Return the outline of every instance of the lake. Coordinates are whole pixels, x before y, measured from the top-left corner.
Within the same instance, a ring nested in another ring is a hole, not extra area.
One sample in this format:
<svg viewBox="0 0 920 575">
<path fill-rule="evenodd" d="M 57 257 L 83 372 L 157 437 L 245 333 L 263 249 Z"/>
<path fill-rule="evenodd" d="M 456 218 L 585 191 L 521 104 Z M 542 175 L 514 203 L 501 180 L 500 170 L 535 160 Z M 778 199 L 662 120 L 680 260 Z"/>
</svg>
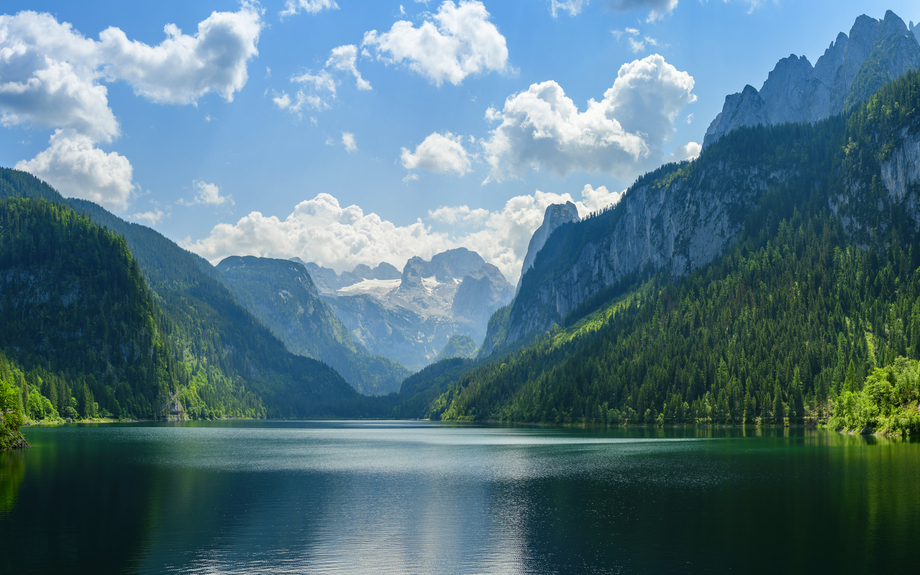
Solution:
<svg viewBox="0 0 920 575">
<path fill-rule="evenodd" d="M 32 449 L 0 455 L 0 549 L 5 573 L 558 573 L 915 573 L 920 559 L 920 442 L 846 436 L 814 429 L 663 428 L 598 429 L 446 425 L 421 422 L 239 422 L 81 425 L 25 428 Z"/>
</svg>

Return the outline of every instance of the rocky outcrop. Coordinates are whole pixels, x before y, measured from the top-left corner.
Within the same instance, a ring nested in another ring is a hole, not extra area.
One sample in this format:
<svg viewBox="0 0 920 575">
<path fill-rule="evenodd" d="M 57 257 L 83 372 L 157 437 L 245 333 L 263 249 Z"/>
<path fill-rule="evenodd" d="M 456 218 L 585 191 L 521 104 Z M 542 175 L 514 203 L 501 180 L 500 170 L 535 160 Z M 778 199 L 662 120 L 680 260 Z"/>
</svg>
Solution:
<svg viewBox="0 0 920 575">
<path fill-rule="evenodd" d="M 722 111 L 711 123 L 704 138 L 703 147 L 707 147 L 732 130 L 759 124 L 771 125 L 789 122 L 814 122 L 839 113 L 870 96 L 884 83 L 920 67 L 920 45 L 912 22 L 910 30 L 897 15 L 888 10 L 882 22 L 864 15 L 857 18 L 848 35 L 841 33 L 818 60 L 813 68 L 806 58 L 792 55 L 779 61 L 759 91 L 747 85 L 742 93 L 727 96 Z"/>
<path fill-rule="evenodd" d="M 498 309 L 510 301 L 514 294 L 514 290 L 501 273 L 497 267 L 491 264 L 484 264 L 480 269 L 467 274 L 458 287 L 453 299 L 451 307 L 451 313 L 454 318 L 471 322 L 484 335 L 486 325 L 490 316 Z"/>
<path fill-rule="evenodd" d="M 790 175 L 784 172 L 771 172 L 756 166 L 738 166 L 715 164 L 686 178 L 673 178 L 667 186 L 652 178 L 642 179 L 630 189 L 614 209 L 570 226 L 565 226 L 554 232 L 536 258 L 534 266 L 523 278 L 520 291 L 512 305 L 507 323 L 494 328 L 505 330 L 504 339 L 494 337 L 492 324 L 479 354 L 483 358 L 496 350 L 549 328 L 582 303 L 630 274 L 646 270 L 669 270 L 672 276 L 679 277 L 710 262 L 732 244 L 742 229 L 745 215 L 767 189 L 785 183 Z"/>
<path fill-rule="evenodd" d="M 534 233 L 529 243 L 527 252 L 523 261 L 521 276 L 515 290 L 515 294 L 520 288 L 520 283 L 523 276 L 533 265 L 534 259 L 553 231 L 564 224 L 580 220 L 577 208 L 571 201 L 564 204 L 553 204 L 546 208 L 542 224 Z"/>
<path fill-rule="evenodd" d="M 893 203 L 902 205 L 915 223 L 915 229 L 920 233 L 920 126 L 913 129 L 903 128 L 897 136 L 899 143 L 895 146 L 890 155 L 881 165 L 881 176 L 890 199 Z"/>
</svg>

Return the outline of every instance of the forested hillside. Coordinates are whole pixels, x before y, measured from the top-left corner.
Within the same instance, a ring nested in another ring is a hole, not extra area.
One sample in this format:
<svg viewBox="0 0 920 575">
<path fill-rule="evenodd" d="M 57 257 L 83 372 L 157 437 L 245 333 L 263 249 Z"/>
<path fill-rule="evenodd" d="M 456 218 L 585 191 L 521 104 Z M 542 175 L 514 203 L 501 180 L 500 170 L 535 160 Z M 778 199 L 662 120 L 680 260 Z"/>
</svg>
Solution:
<svg viewBox="0 0 920 575">
<path fill-rule="evenodd" d="M 29 417 L 42 420 L 47 415 L 69 417 L 125 416 L 151 418 L 159 415 L 171 394 L 186 381 L 163 338 L 163 326 L 139 270 L 123 239 L 100 227 L 66 207 L 57 206 L 45 200 L 14 199 L 0 200 L 0 332 L 0 348 L 30 371 L 30 379 L 22 389 L 23 404 Z"/>
<path fill-rule="evenodd" d="M 321 362 L 291 354 L 284 345 L 239 304 L 217 278 L 217 271 L 204 260 L 182 249 L 155 231 L 140 225 L 127 223 L 92 203 L 80 200 L 66 200 L 40 180 L 16 170 L 0 169 L 0 197 L 44 198 L 58 206 L 72 206 L 78 213 L 87 215 L 92 221 L 123 237 L 149 290 L 156 312 L 154 320 L 162 331 L 165 343 L 177 360 L 177 398 L 186 415 L 193 418 L 234 417 L 358 415 L 376 408 L 363 401 L 335 371 Z M 140 413 L 131 412 L 132 416 L 145 417 Z"/>
<path fill-rule="evenodd" d="M 232 256 L 224 259 L 217 266 L 223 280 L 240 303 L 254 315 L 294 353 L 322 361 L 331 366 L 358 391 L 366 395 L 384 395 L 398 390 L 401 383 L 411 372 L 406 368 L 383 356 L 372 356 L 361 346 L 354 342 L 348 330 L 321 298 L 305 266 L 292 261 L 266 258 Z"/>
<path fill-rule="evenodd" d="M 763 173 L 785 172 L 790 175 L 761 194 L 755 206 L 732 216 L 741 222 L 738 238 L 718 259 L 684 276 L 648 269 L 582 302 L 555 327 L 523 350 L 502 356 L 461 376 L 422 413 L 435 418 L 567 422 L 782 421 L 787 418 L 826 417 L 840 394 L 858 393 L 873 370 L 895 364 L 900 357 L 920 359 L 920 251 L 918 247 L 918 175 L 892 176 L 892 159 L 911 154 L 920 130 L 920 74 L 913 73 L 886 87 L 852 115 L 814 124 L 740 129 L 722 138 L 693 163 L 667 166 L 643 178 L 637 185 L 670 186 L 677 180 L 693 183 L 694 174 L 721 165 L 758 165 Z M 537 255 L 536 273 L 525 276 L 521 292 L 537 289 L 539 274 L 564 273 L 583 237 L 598 227 L 611 226 L 618 216 L 616 209 L 586 221 L 561 227 L 548 244 L 554 251 Z"/>
</svg>

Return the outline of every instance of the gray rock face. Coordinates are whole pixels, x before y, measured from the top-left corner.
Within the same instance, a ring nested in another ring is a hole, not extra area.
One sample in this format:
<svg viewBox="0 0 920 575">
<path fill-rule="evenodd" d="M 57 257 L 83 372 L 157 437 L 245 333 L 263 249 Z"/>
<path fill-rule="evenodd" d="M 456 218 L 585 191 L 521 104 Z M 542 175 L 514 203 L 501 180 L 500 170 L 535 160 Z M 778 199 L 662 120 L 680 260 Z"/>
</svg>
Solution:
<svg viewBox="0 0 920 575">
<path fill-rule="evenodd" d="M 870 96 L 883 82 L 895 79 L 907 72 L 920 67 L 920 43 L 912 22 L 910 30 L 897 15 L 888 10 L 882 22 L 864 15 L 857 18 L 848 36 L 841 32 L 813 67 L 806 58 L 792 55 L 779 61 L 759 91 L 747 85 L 742 93 L 727 96 L 722 111 L 711 123 L 704 138 L 703 147 L 707 147 L 732 130 L 759 124 L 768 125 L 790 122 L 814 122 L 842 112 L 845 108 Z"/>
<path fill-rule="evenodd" d="M 908 214 L 913 218 L 916 231 L 920 232 L 920 129 L 910 130 L 906 128 L 899 133 L 900 144 L 896 146 L 887 160 L 882 163 L 881 168 L 882 180 L 888 192 L 890 201 L 904 206 Z"/>
<path fill-rule="evenodd" d="M 704 148 L 719 138 L 723 134 L 740 127 L 747 127 L 770 124 L 767 108 L 765 103 L 755 88 L 747 84 L 741 93 L 727 96 L 723 109 L 710 126 L 704 138 Z"/>
<path fill-rule="evenodd" d="M 486 325 L 492 313 L 510 301 L 514 294 L 513 288 L 496 266 L 489 264 L 484 264 L 480 269 L 466 275 L 458 287 L 453 299 L 451 309 L 453 318 L 466 320 L 480 328 L 484 335 Z"/>
<path fill-rule="evenodd" d="M 641 180 L 628 191 L 614 210 L 557 231 L 541 251 L 532 271 L 524 277 L 519 294 L 512 304 L 504 341 L 498 343 L 488 333 L 478 356 L 488 356 L 500 345 L 510 344 L 533 333 L 548 329 L 580 304 L 632 272 L 640 272 L 648 266 L 656 270 L 667 269 L 678 278 L 711 261 L 733 242 L 742 229 L 744 215 L 768 188 L 784 183 L 789 175 L 784 173 L 769 173 L 756 166 L 717 165 L 697 172 L 688 182 L 677 178 L 670 185 L 658 187 Z M 559 271 L 554 267 L 558 261 L 574 262 Z M 577 239 L 578 253 L 570 252 Z"/>
<path fill-rule="evenodd" d="M 541 226 L 535 231 L 529 243 L 527 252 L 523 262 L 521 276 L 515 289 L 515 293 L 520 289 L 520 285 L 524 275 L 533 265 L 534 260 L 537 254 L 542 248 L 553 231 L 563 224 L 579 220 L 577 208 L 571 201 L 564 204 L 554 204 L 547 207 Z"/>
<path fill-rule="evenodd" d="M 915 26 L 913 22 L 914 21 L 910 21 L 909 28 L 910 30 L 914 35 L 917 40 L 920 41 L 920 26 Z"/>
</svg>

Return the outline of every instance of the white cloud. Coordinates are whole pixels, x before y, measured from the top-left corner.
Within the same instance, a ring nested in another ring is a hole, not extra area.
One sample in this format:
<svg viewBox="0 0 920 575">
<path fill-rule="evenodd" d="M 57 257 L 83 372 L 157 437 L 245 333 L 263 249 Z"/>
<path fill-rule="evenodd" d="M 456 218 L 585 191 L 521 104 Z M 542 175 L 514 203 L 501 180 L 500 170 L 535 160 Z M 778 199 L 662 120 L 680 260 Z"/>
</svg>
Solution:
<svg viewBox="0 0 920 575">
<path fill-rule="evenodd" d="M 443 206 L 428 212 L 429 226 L 421 220 L 405 226 L 398 226 L 372 213 L 367 215 L 357 206 L 342 207 L 335 197 L 321 193 L 311 200 L 301 202 L 285 220 L 253 212 L 236 223 L 216 225 L 207 238 L 196 241 L 187 240 L 183 246 L 212 261 L 217 261 L 230 255 L 253 255 L 265 257 L 288 258 L 295 256 L 341 271 L 348 270 L 359 264 L 376 265 L 384 261 L 401 268 L 410 257 L 419 256 L 426 259 L 447 249 L 462 246 L 479 252 L 485 260 L 497 266 L 512 283 L 516 282 L 532 234 L 541 224 L 546 207 L 554 203 L 575 202 L 580 214 L 584 216 L 617 202 L 623 192 L 608 192 L 606 188 L 585 185 L 580 200 L 574 201 L 571 195 L 540 192 L 511 198 L 500 211 L 491 212 L 481 208 L 472 209 L 467 206 Z M 433 226 L 450 226 L 450 231 L 436 231 Z"/>
<path fill-rule="evenodd" d="M 550 0 L 551 6 L 551 14 L 555 19 L 560 11 L 564 11 L 568 12 L 570 16 L 576 16 L 588 5 L 590 0 L 566 0 L 562 1 L 558 0 Z"/>
<path fill-rule="evenodd" d="M 281 19 L 289 16 L 298 14 L 302 11 L 314 15 L 325 9 L 335 10 L 340 8 L 334 0 L 286 0 L 284 9 L 278 14 Z"/>
<path fill-rule="evenodd" d="M 214 12 L 206 19 L 198 24 L 198 32 L 193 36 L 185 35 L 175 24 L 167 24 L 164 28 L 167 38 L 157 46 L 150 46 L 137 41 L 129 41 L 124 32 L 117 28 L 108 28 L 100 34 L 99 50 L 105 76 L 110 80 L 126 80 L 134 89 L 135 93 L 157 103 L 180 104 L 193 104 L 202 96 L 212 91 L 216 92 L 228 101 L 247 83 L 247 62 L 258 54 L 256 46 L 263 25 L 259 8 L 244 2 L 238 12 Z"/>
<path fill-rule="evenodd" d="M 196 205 L 211 205 L 218 206 L 227 203 L 234 205 L 235 203 L 232 197 L 220 195 L 220 191 L 217 185 L 199 180 L 193 180 L 193 186 L 198 192 L 192 201 L 181 199 L 177 201 L 178 204 L 187 206 Z"/>
<path fill-rule="evenodd" d="M 0 14 L 0 121 L 3 125 L 32 124 L 66 129 L 89 136 L 95 141 L 110 141 L 119 135 L 118 123 L 108 104 L 106 87 L 97 83 L 99 74 L 98 45 L 92 40 L 84 38 L 67 23 L 58 23 L 51 15 L 32 12 L 21 12 L 13 16 Z"/>
<path fill-rule="evenodd" d="M 355 77 L 358 90 L 371 90 L 372 88 L 369 82 L 363 79 L 356 66 L 357 54 L 357 47 L 354 45 L 344 45 L 333 49 L 329 58 L 326 63 L 326 67 L 332 67 L 337 70 L 349 72 Z"/>
<path fill-rule="evenodd" d="M 85 135 L 59 129 L 51 136 L 49 148 L 41 152 L 31 160 L 18 162 L 14 168 L 31 173 L 67 196 L 86 199 L 115 211 L 125 210 L 135 187 L 132 182 L 133 168 L 128 160 L 115 152 L 106 153 L 95 147 L 92 139 Z"/>
<path fill-rule="evenodd" d="M 414 153 L 405 148 L 401 148 L 401 162 L 404 168 L 408 170 L 420 169 L 440 173 L 453 173 L 462 177 L 471 170 L 471 163 L 470 156 L 462 144 L 463 136 L 455 136 L 448 131 L 444 134 L 433 133 L 417 146 Z"/>
<path fill-rule="evenodd" d="M 353 45 L 344 45 L 333 49 L 323 69 L 314 74 L 309 70 L 290 78 L 290 82 L 304 85 L 293 98 L 283 91 L 280 96 L 274 95 L 273 100 L 278 109 L 287 110 L 299 116 L 304 108 L 310 108 L 320 111 L 331 108 L 330 101 L 336 98 L 338 83 L 328 69 L 349 72 L 355 77 L 357 90 L 372 90 L 369 82 L 363 79 L 356 66 L 357 56 L 357 47 Z"/>
<path fill-rule="evenodd" d="M 130 217 L 134 219 L 147 222 L 149 226 L 153 226 L 163 219 L 167 214 L 161 208 L 149 211 L 132 214 Z"/>
<path fill-rule="evenodd" d="M 622 30 L 611 30 L 612 34 L 616 37 L 618 42 L 625 38 L 629 49 L 634 53 L 644 52 L 647 46 L 659 46 L 659 42 L 654 38 L 648 35 L 642 35 L 639 29 L 628 27 Z"/>
<path fill-rule="evenodd" d="M 489 22 L 489 14 L 481 2 L 473 0 L 461 0 L 459 5 L 449 0 L 442 3 L 437 12 L 417 28 L 409 21 L 397 21 L 389 32 L 379 33 L 375 30 L 366 33 L 362 45 L 375 47 L 378 59 L 394 64 L 405 63 L 413 70 L 439 86 L 446 81 L 458 86 L 468 75 L 508 70 L 508 52 L 505 39 L 493 23 Z"/>
<path fill-rule="evenodd" d="M 215 226 L 208 237 L 195 242 L 185 242 L 185 247 L 214 262 L 230 255 L 253 255 L 267 257 L 288 258 L 294 256 L 342 271 L 362 263 L 375 265 L 385 261 L 402 267 L 409 258 L 416 255 L 426 258 L 455 246 L 444 234 L 433 233 L 420 220 L 407 226 L 398 226 L 372 213 L 367 215 L 357 206 L 342 207 L 336 198 L 328 194 L 319 194 L 315 198 L 299 203 L 292 213 L 283 220 L 253 212 L 239 220 L 236 224 L 220 224 Z"/>
<path fill-rule="evenodd" d="M 353 133 L 346 132 L 342 132 L 342 142 L 347 152 L 350 153 L 356 152 L 358 148 L 356 143 L 355 138 Z"/>
<path fill-rule="evenodd" d="M 610 174 L 622 179 L 630 179 L 659 163 L 663 158 L 662 145 L 674 135 L 674 118 L 682 108 L 697 98 L 691 92 L 695 81 L 689 74 L 677 70 L 657 54 L 622 65 L 612 87 L 606 91 L 602 101 L 589 100 L 587 109 L 581 113 L 556 82 L 550 81 L 533 85 L 526 91 L 513 95 L 506 100 L 502 111 L 487 110 L 487 118 L 502 121 L 482 144 L 492 170 L 487 181 L 503 179 L 507 174 L 519 175 L 532 168 L 553 171 L 563 177 L 573 171 Z"/>
<path fill-rule="evenodd" d="M 694 142 L 688 142 L 687 144 L 676 146 L 669 158 L 672 161 L 678 162 L 686 160 L 691 160 L 696 159 L 700 155 L 702 148 L 701 144 Z"/>
<path fill-rule="evenodd" d="M 647 21 L 651 22 L 662 18 L 671 13 L 678 4 L 678 0 L 607 0 L 607 6 L 612 10 L 618 12 L 629 12 L 647 9 L 650 11 Z"/>
<path fill-rule="evenodd" d="M 257 54 L 256 45 L 262 26 L 260 8 L 245 1 L 238 12 L 215 12 L 199 24 L 195 36 L 184 35 L 175 25 L 166 25 L 167 39 L 155 47 L 129 40 L 120 29 L 110 27 L 99 34 L 99 41 L 85 38 L 68 23 L 59 23 L 52 15 L 26 11 L 13 15 L 0 15 L 0 125 L 32 125 L 56 128 L 48 149 L 31 160 L 18 162 L 18 166 L 46 179 L 63 193 L 96 201 L 112 209 L 125 209 L 134 188 L 131 179 L 133 171 L 129 161 L 115 152 L 106 153 L 94 146 L 99 142 L 111 142 L 120 135 L 118 123 L 107 101 L 107 89 L 101 82 L 124 80 L 132 86 L 136 94 L 158 103 L 189 104 L 213 90 L 230 102 L 247 81 L 247 62 Z"/>
</svg>

